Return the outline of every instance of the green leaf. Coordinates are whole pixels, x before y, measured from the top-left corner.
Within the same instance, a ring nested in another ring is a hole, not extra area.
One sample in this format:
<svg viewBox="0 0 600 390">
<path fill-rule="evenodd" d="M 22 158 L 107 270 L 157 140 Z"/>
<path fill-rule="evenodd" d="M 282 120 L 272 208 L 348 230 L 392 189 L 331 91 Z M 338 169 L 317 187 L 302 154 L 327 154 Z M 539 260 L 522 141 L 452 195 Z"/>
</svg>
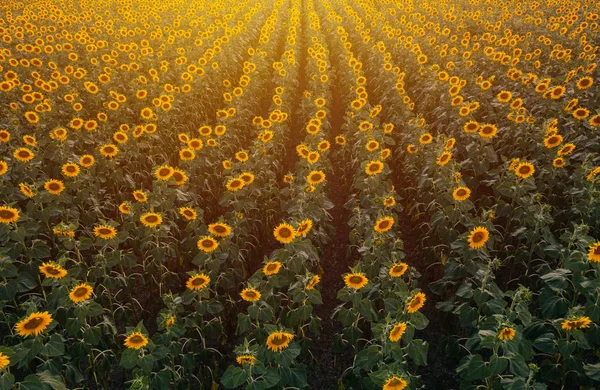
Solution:
<svg viewBox="0 0 600 390">
<path fill-rule="evenodd" d="M 139 354 L 139 351 L 135 349 L 127 348 L 122 354 L 120 362 L 120 366 L 124 367 L 126 369 L 130 369 L 136 366 Z"/>
<path fill-rule="evenodd" d="M 360 369 L 369 370 L 380 360 L 382 356 L 379 350 L 379 346 L 375 345 L 367 348 L 359 352 L 356 356 L 354 363 L 354 367 Z"/>
<path fill-rule="evenodd" d="M 514 375 L 522 377 L 528 377 L 529 373 L 529 369 L 525 361 L 524 360 L 521 356 L 516 356 L 518 357 L 511 357 L 510 360 L 510 370 Z"/>
<path fill-rule="evenodd" d="M 408 346 L 408 354 L 414 362 L 418 365 L 427 365 L 428 343 L 420 339 L 416 339 L 411 341 Z"/>
<path fill-rule="evenodd" d="M 53 334 L 50 338 L 48 342 L 44 345 L 40 351 L 40 355 L 48 357 L 63 356 L 65 349 L 64 344 L 61 336 L 57 334 Z"/>
<path fill-rule="evenodd" d="M 490 375 L 499 375 L 503 373 L 506 369 L 508 365 L 508 359 L 507 359 L 503 357 L 499 357 L 498 355 L 494 354 L 491 358 L 489 363 Z"/>
<path fill-rule="evenodd" d="M 489 376 L 489 371 L 485 364 L 481 355 L 473 355 L 470 359 L 467 368 L 467 375 L 466 379 L 472 381 L 481 380 Z"/>
<path fill-rule="evenodd" d="M 239 367 L 229 366 L 227 370 L 224 373 L 221 379 L 223 386 L 229 389 L 233 389 L 247 382 L 248 377 L 246 371 Z"/>
</svg>

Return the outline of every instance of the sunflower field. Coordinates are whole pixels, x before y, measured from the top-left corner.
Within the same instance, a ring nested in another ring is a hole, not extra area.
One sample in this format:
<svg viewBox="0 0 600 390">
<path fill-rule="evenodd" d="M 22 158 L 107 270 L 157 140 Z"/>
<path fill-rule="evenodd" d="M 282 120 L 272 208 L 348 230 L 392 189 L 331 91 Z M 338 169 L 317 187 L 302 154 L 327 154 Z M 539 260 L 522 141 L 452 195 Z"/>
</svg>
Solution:
<svg viewBox="0 0 600 390">
<path fill-rule="evenodd" d="M 600 388 L 600 73 L 600 1 L 588 0 L 0 0 L 0 390 L 129 389 L 321 389 L 590 390 Z"/>
</svg>

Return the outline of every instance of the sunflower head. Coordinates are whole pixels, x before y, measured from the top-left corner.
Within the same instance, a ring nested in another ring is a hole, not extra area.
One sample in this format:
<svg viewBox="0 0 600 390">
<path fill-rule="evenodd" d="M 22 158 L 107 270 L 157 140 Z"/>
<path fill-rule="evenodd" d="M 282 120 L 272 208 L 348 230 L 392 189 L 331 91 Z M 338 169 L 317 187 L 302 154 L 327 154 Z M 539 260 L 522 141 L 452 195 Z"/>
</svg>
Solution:
<svg viewBox="0 0 600 390">
<path fill-rule="evenodd" d="M 63 278 L 67 275 L 67 271 L 61 266 L 55 263 L 51 262 L 45 262 L 39 267 L 39 271 L 47 278 L 59 279 Z"/>
<path fill-rule="evenodd" d="M 453 198 L 457 201 L 463 201 L 469 198 L 471 193 L 470 189 L 466 187 L 460 187 L 456 188 L 453 192 Z"/>
<path fill-rule="evenodd" d="M 513 340 L 516 334 L 516 332 L 514 328 L 510 327 L 503 327 L 498 333 L 498 338 L 503 341 L 506 340 Z"/>
<path fill-rule="evenodd" d="M 289 243 L 295 238 L 297 233 L 291 225 L 286 223 L 281 223 L 275 228 L 273 233 L 276 240 L 283 244 Z"/>
<path fill-rule="evenodd" d="M 287 348 L 294 337 L 294 335 L 290 333 L 281 331 L 277 331 L 270 334 L 269 335 L 266 342 L 268 349 L 274 352 L 278 352 L 282 350 Z"/>
<path fill-rule="evenodd" d="M 82 283 L 75 287 L 70 291 L 69 296 L 70 300 L 74 303 L 78 303 L 83 302 L 89 299 L 93 291 L 93 287 L 86 283 Z"/>
<path fill-rule="evenodd" d="M 382 233 L 386 232 L 391 229 L 394 223 L 394 221 L 393 217 L 387 217 L 381 218 L 376 221 L 374 228 L 375 231 L 378 232 Z"/>
<path fill-rule="evenodd" d="M 248 302 L 254 302 L 259 301 L 262 295 L 261 294 L 258 290 L 251 288 L 244 288 L 240 294 L 240 295 L 242 299 Z"/>
<path fill-rule="evenodd" d="M 395 376 L 391 376 L 393 377 L 388 378 L 384 384 L 382 390 L 404 390 L 407 386 L 408 384 L 406 380 L 401 377 Z"/>
<path fill-rule="evenodd" d="M 424 293 L 420 292 L 416 294 L 407 302 L 406 306 L 407 312 L 412 314 L 413 313 L 414 313 L 423 307 L 426 301 L 426 297 Z"/>
<path fill-rule="evenodd" d="M 347 287 L 356 290 L 358 290 L 364 287 L 368 284 L 368 278 L 362 273 L 351 273 L 344 276 L 344 282 Z"/>
<path fill-rule="evenodd" d="M 525 179 L 533 175 L 535 171 L 533 164 L 526 162 L 522 162 L 517 165 L 515 169 L 515 174 L 519 177 L 523 179 Z"/>
<path fill-rule="evenodd" d="M 150 212 L 144 214 L 140 217 L 140 221 L 144 226 L 148 227 L 153 228 L 161 224 L 163 220 L 161 215 L 157 213 Z"/>
<path fill-rule="evenodd" d="M 32 313 L 27 317 L 18 322 L 15 326 L 15 329 L 19 335 L 25 337 L 31 335 L 37 336 L 41 333 L 45 331 L 48 326 L 53 320 L 51 315 L 46 311 L 44 312 L 36 312 Z"/>
<path fill-rule="evenodd" d="M 405 273 L 408 269 L 408 264 L 402 262 L 398 263 L 397 263 L 390 267 L 389 271 L 389 275 L 394 278 L 398 278 L 404 275 Z"/>
<path fill-rule="evenodd" d="M 19 210 L 15 208 L 10 207 L 0 206 L 0 223 L 5 224 L 7 224 L 15 222 L 19 220 L 20 216 Z"/>
<path fill-rule="evenodd" d="M 282 264 L 278 261 L 273 261 L 266 264 L 265 264 L 263 268 L 263 272 L 266 276 L 270 276 L 274 275 L 278 273 L 280 269 Z"/>
<path fill-rule="evenodd" d="M 406 322 L 402 322 L 397 324 L 391 329 L 389 336 L 390 341 L 395 342 L 399 341 L 404 333 L 405 333 L 407 326 Z"/>
<path fill-rule="evenodd" d="M 190 277 L 186 283 L 186 287 L 191 290 L 196 291 L 202 290 L 203 289 L 210 283 L 211 279 L 209 276 L 203 273 L 199 273 L 201 274 L 196 274 Z"/>
<path fill-rule="evenodd" d="M 208 226 L 209 232 L 218 237 L 226 237 L 230 235 L 231 235 L 232 229 L 229 225 L 221 222 L 216 222 L 218 223 L 213 223 Z"/>
<path fill-rule="evenodd" d="M 143 334 L 139 332 L 131 332 L 126 338 L 124 344 L 127 348 L 134 349 L 139 349 L 145 347 L 148 343 L 148 338 Z"/>
<path fill-rule="evenodd" d="M 468 238 L 469 246 L 473 249 L 480 249 L 484 247 L 489 238 L 489 232 L 486 228 L 482 226 L 478 226 L 471 231 Z"/>
<path fill-rule="evenodd" d="M 95 236 L 106 240 L 114 238 L 117 234 L 117 230 L 111 226 L 105 225 L 99 225 L 94 228 L 93 233 Z"/>
</svg>

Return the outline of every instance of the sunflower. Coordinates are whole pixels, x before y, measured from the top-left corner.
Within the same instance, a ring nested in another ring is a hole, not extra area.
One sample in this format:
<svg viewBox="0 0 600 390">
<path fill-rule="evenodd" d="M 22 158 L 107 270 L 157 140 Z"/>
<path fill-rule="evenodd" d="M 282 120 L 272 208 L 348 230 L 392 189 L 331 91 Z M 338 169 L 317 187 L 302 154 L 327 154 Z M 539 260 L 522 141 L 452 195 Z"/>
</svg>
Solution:
<svg viewBox="0 0 600 390">
<path fill-rule="evenodd" d="M 388 148 L 384 148 L 386 149 L 382 149 L 380 153 L 380 157 L 383 161 L 391 156 L 391 150 Z"/>
<path fill-rule="evenodd" d="M 13 154 L 14 157 L 19 161 L 23 162 L 27 162 L 33 159 L 35 155 L 34 154 L 30 149 L 26 148 L 20 148 L 16 150 L 15 150 Z"/>
<path fill-rule="evenodd" d="M 405 333 L 407 326 L 406 322 L 402 322 L 395 325 L 390 332 L 389 337 L 390 341 L 395 342 L 399 341 L 404 333 Z"/>
<path fill-rule="evenodd" d="M 349 288 L 354 288 L 352 289 L 358 290 L 362 288 L 368 284 L 368 278 L 362 273 L 351 273 L 344 276 L 344 281 L 345 285 Z"/>
<path fill-rule="evenodd" d="M 123 214 L 129 214 L 131 211 L 131 206 L 126 202 L 122 202 L 119 206 L 119 211 Z"/>
<path fill-rule="evenodd" d="M 11 134 L 6 130 L 0 130 L 0 142 L 6 143 L 10 140 Z"/>
<path fill-rule="evenodd" d="M 294 179 L 293 175 L 289 174 L 288 174 L 284 176 L 283 181 L 286 183 L 293 183 Z"/>
<path fill-rule="evenodd" d="M 405 389 L 408 384 L 406 380 L 400 377 L 395 376 L 391 376 L 384 384 L 382 390 L 401 390 Z"/>
<path fill-rule="evenodd" d="M 78 303 L 83 302 L 89 299 L 94 289 L 89 284 L 83 283 L 75 287 L 70 291 L 69 296 L 70 300 L 74 303 Z"/>
<path fill-rule="evenodd" d="M 585 76 L 581 78 L 580 78 L 577 83 L 577 88 L 582 90 L 590 88 L 593 84 L 593 80 L 591 77 Z"/>
<path fill-rule="evenodd" d="M 46 278 L 57 279 L 61 279 L 67 275 L 67 271 L 61 266 L 55 263 L 51 262 L 46 262 L 39 266 L 39 270 Z"/>
<path fill-rule="evenodd" d="M 579 119 L 584 119 L 588 117 L 590 113 L 591 112 L 587 109 L 582 107 L 578 107 L 578 108 L 574 110 L 572 114 L 574 118 Z"/>
<path fill-rule="evenodd" d="M 574 151 L 575 147 L 575 145 L 571 143 L 567 143 L 569 144 L 566 144 L 557 152 L 558 156 L 565 156 L 570 154 Z"/>
<path fill-rule="evenodd" d="M 281 243 L 286 244 L 290 242 L 295 238 L 296 234 L 294 228 L 290 225 L 286 223 L 281 223 L 275 228 L 273 233 L 276 240 Z"/>
<path fill-rule="evenodd" d="M 502 90 L 499 94 L 498 92 L 497 98 L 500 102 L 505 103 L 509 102 L 511 100 L 512 96 L 511 92 L 510 91 Z"/>
<path fill-rule="evenodd" d="M 172 167 L 165 165 L 163 165 L 156 169 L 154 173 L 157 179 L 165 181 L 169 179 L 173 174 L 174 169 Z"/>
<path fill-rule="evenodd" d="M 566 165 L 566 161 L 562 157 L 558 157 L 553 160 L 553 166 L 557 168 L 561 168 L 565 166 Z"/>
<path fill-rule="evenodd" d="M 117 234 L 117 230 L 114 228 L 110 226 L 106 225 L 99 225 L 94 228 L 93 233 L 95 236 L 106 240 L 114 238 Z"/>
<path fill-rule="evenodd" d="M 419 143 L 422 144 L 428 144 L 432 142 L 433 140 L 432 134 L 426 133 L 422 135 L 421 135 L 419 139 Z"/>
<path fill-rule="evenodd" d="M 397 263 L 392 266 L 389 270 L 389 274 L 391 277 L 398 278 L 403 276 L 408 269 L 408 264 L 401 262 L 402 263 Z"/>
<path fill-rule="evenodd" d="M 396 201 L 394 197 L 392 196 L 388 196 L 383 200 L 383 204 L 387 207 L 393 207 L 396 203 Z"/>
<path fill-rule="evenodd" d="M 230 235 L 231 235 L 232 229 L 229 225 L 226 224 L 221 222 L 216 222 L 218 223 L 209 224 L 208 228 L 209 232 L 218 237 L 226 237 Z"/>
<path fill-rule="evenodd" d="M 504 327 L 499 331 L 497 336 L 500 340 L 504 341 L 505 340 L 513 340 L 516 334 L 516 330 L 511 327 Z"/>
<path fill-rule="evenodd" d="M 62 181 L 52 179 L 46 182 L 45 181 L 44 187 L 50 194 L 57 195 L 61 193 L 64 189 L 64 185 Z"/>
<path fill-rule="evenodd" d="M 379 143 L 375 140 L 369 140 L 371 141 L 367 142 L 365 149 L 370 152 L 377 150 L 379 147 Z"/>
<path fill-rule="evenodd" d="M 580 329 L 587 328 L 593 323 L 590 318 L 586 316 L 582 316 L 582 317 L 567 319 L 562 322 L 562 329 L 568 331 L 576 329 Z"/>
<path fill-rule="evenodd" d="M 175 323 L 175 316 L 171 316 L 167 318 L 165 322 L 165 327 L 168 328 L 174 325 Z"/>
<path fill-rule="evenodd" d="M 263 268 L 263 272 L 266 276 L 270 276 L 274 275 L 278 273 L 280 269 L 282 264 L 280 262 L 276 261 L 271 261 L 273 262 L 268 262 Z"/>
<path fill-rule="evenodd" d="M 163 220 L 161 215 L 157 213 L 150 212 L 142 215 L 139 219 L 140 221 L 144 226 L 152 228 L 157 226 L 161 224 Z"/>
<path fill-rule="evenodd" d="M 243 181 L 245 186 L 253 183 L 255 179 L 255 177 L 252 173 L 248 172 L 242 172 L 244 173 L 240 174 L 239 179 Z"/>
<path fill-rule="evenodd" d="M 79 175 L 80 169 L 78 165 L 73 163 L 67 163 L 62 166 L 61 170 L 63 175 L 69 177 L 75 177 Z"/>
<path fill-rule="evenodd" d="M 325 180 L 326 174 L 321 171 L 311 171 L 306 177 L 309 184 L 313 185 L 317 185 L 321 183 Z"/>
<path fill-rule="evenodd" d="M 185 171 L 178 169 L 174 169 L 172 178 L 173 177 L 175 181 L 175 184 L 179 185 L 183 185 L 188 179 L 188 177 Z"/>
<path fill-rule="evenodd" d="M 382 162 L 378 160 L 371 160 L 367 165 L 365 169 L 365 173 L 371 176 L 377 175 L 378 174 L 382 172 L 384 166 Z"/>
<path fill-rule="evenodd" d="M 236 152 L 235 157 L 239 162 L 245 162 L 247 161 L 249 157 L 247 152 L 245 151 L 238 151 L 240 152 Z"/>
<path fill-rule="evenodd" d="M 331 145 L 329 141 L 323 140 L 325 141 L 321 141 L 318 145 L 318 149 L 320 152 L 324 152 L 328 150 L 329 150 Z"/>
<path fill-rule="evenodd" d="M 452 153 L 448 152 L 443 152 L 436 160 L 436 164 L 440 166 L 443 166 L 447 164 L 450 160 L 452 156 Z"/>
<path fill-rule="evenodd" d="M 191 208 L 185 207 L 181 207 L 179 210 L 180 215 L 181 215 L 188 220 L 195 220 L 197 217 L 197 213 Z"/>
<path fill-rule="evenodd" d="M 0 161 L 0 176 L 5 174 L 8 170 L 8 164 L 5 162 L 4 161 Z"/>
<path fill-rule="evenodd" d="M 555 148 L 556 147 L 562 143 L 563 139 L 563 137 L 559 135 L 553 135 L 544 139 L 544 146 L 549 149 Z"/>
<path fill-rule="evenodd" d="M 478 226 L 471 231 L 468 240 L 470 248 L 475 249 L 480 249 L 484 247 L 489 238 L 489 232 L 486 228 L 482 226 Z"/>
<path fill-rule="evenodd" d="M 588 247 L 589 251 L 587 255 L 589 261 L 600 263 L 600 242 L 595 242 Z"/>
<path fill-rule="evenodd" d="M 244 181 L 239 178 L 234 178 L 229 180 L 226 184 L 226 188 L 230 191 L 234 192 L 239 190 L 245 186 Z"/>
<path fill-rule="evenodd" d="M 100 147 L 100 153 L 105 157 L 112 157 L 116 156 L 119 150 L 116 145 L 110 144 L 105 144 Z"/>
<path fill-rule="evenodd" d="M 20 321 L 15 325 L 15 329 L 20 336 L 25 337 L 31 335 L 37 336 L 44 331 L 53 320 L 51 315 L 46 311 L 44 312 L 36 312 L 32 313 L 26 318 Z"/>
<path fill-rule="evenodd" d="M 0 370 L 4 369 L 5 368 L 11 364 L 10 360 L 8 356 L 0 352 Z"/>
<path fill-rule="evenodd" d="M 197 241 L 197 245 L 198 249 L 202 250 L 203 252 L 208 253 L 212 252 L 217 249 L 219 245 L 217 241 L 213 238 L 209 236 L 203 236 Z"/>
<path fill-rule="evenodd" d="M 140 190 L 135 190 L 133 193 L 133 195 L 134 199 L 138 202 L 143 203 L 147 201 L 147 194 L 144 192 Z"/>
<path fill-rule="evenodd" d="M 94 157 L 91 155 L 84 155 L 80 157 L 79 161 L 80 165 L 86 168 L 88 168 L 94 165 L 95 161 Z"/>
<path fill-rule="evenodd" d="M 209 276 L 203 273 L 199 274 L 196 274 L 192 276 L 188 279 L 186 283 L 186 287 L 191 290 L 200 290 L 204 288 L 209 284 L 211 280 Z"/>
<path fill-rule="evenodd" d="M 335 140 L 336 144 L 340 145 L 344 145 L 346 144 L 346 140 L 344 136 L 339 135 L 335 137 Z"/>
<path fill-rule="evenodd" d="M 479 132 L 480 137 L 484 138 L 489 139 L 495 136 L 496 135 L 498 130 L 496 126 L 491 124 L 484 124 L 479 128 Z"/>
<path fill-rule="evenodd" d="M 127 336 L 124 342 L 124 344 L 127 348 L 134 349 L 139 349 L 145 347 L 148 343 L 148 339 L 146 336 L 139 332 L 133 332 Z"/>
<path fill-rule="evenodd" d="M 254 302 L 259 301 L 262 295 L 258 290 L 251 288 L 245 288 L 240 294 L 243 300 L 244 300 L 248 302 Z"/>
<path fill-rule="evenodd" d="M 530 177 L 535 171 L 533 164 L 525 162 L 521 162 L 523 163 L 519 163 L 515 169 L 515 174 L 519 177 L 524 179 Z"/>
<path fill-rule="evenodd" d="M 299 236 L 305 237 L 307 233 L 312 229 L 313 224 L 312 220 L 308 219 L 305 219 L 299 223 L 297 228 L 296 229 L 296 235 Z"/>
<path fill-rule="evenodd" d="M 413 144 L 409 144 L 408 146 L 407 144 L 407 150 L 409 154 L 414 154 L 418 152 L 418 148 L 414 145 Z"/>
<path fill-rule="evenodd" d="M 471 193 L 470 189 L 466 187 L 460 187 L 456 188 L 453 192 L 453 198 L 457 201 L 463 201 L 469 198 Z"/>
<path fill-rule="evenodd" d="M 406 308 L 408 313 L 414 313 L 423 307 L 425 302 L 426 302 L 426 297 L 424 293 L 420 292 L 419 292 L 407 303 Z"/>
<path fill-rule="evenodd" d="M 278 331 L 270 334 L 269 335 L 266 341 L 266 346 L 267 344 L 268 349 L 274 352 L 277 352 L 284 349 L 288 347 L 291 341 L 293 340 L 294 336 L 293 334 L 286 332 Z"/>
<path fill-rule="evenodd" d="M 241 365 L 253 365 L 256 361 L 256 357 L 252 355 L 241 355 L 236 357 L 236 362 Z"/>
<path fill-rule="evenodd" d="M 479 123 L 475 121 L 470 121 L 464 124 L 463 130 L 468 133 L 474 133 L 478 131 L 480 127 Z"/>
<path fill-rule="evenodd" d="M 384 232 L 388 232 L 386 231 L 390 230 L 394 223 L 394 221 L 393 217 L 388 216 L 388 217 L 381 218 L 376 221 L 374 228 L 375 231 L 383 233 Z"/>
<path fill-rule="evenodd" d="M 311 279 L 306 286 L 306 290 L 311 290 L 319 283 L 321 279 L 319 275 L 314 275 Z"/>
<path fill-rule="evenodd" d="M 0 206 L 0 223 L 7 224 L 18 221 L 20 217 L 18 209 L 10 207 Z"/>
</svg>

